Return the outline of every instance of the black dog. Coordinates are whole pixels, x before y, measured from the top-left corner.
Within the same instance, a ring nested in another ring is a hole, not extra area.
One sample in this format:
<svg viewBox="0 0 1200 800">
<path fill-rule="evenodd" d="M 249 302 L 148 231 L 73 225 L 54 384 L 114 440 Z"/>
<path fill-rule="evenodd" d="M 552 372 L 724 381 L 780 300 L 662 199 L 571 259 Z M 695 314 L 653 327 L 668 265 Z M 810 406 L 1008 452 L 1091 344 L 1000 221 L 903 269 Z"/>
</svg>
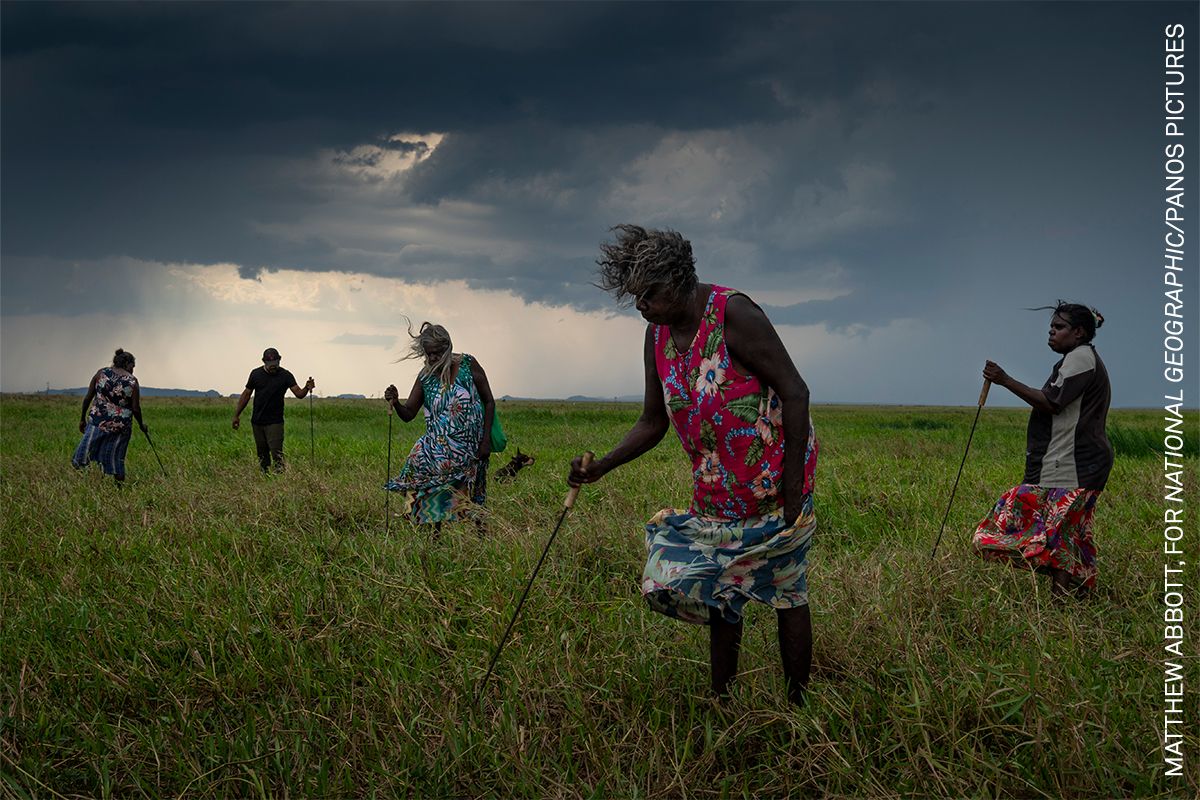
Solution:
<svg viewBox="0 0 1200 800">
<path fill-rule="evenodd" d="M 521 470 L 531 465 L 535 462 L 535 456 L 524 454 L 518 449 L 515 454 L 508 463 L 497 471 L 495 475 L 496 480 L 501 482 L 512 480 L 517 474 Z"/>
</svg>

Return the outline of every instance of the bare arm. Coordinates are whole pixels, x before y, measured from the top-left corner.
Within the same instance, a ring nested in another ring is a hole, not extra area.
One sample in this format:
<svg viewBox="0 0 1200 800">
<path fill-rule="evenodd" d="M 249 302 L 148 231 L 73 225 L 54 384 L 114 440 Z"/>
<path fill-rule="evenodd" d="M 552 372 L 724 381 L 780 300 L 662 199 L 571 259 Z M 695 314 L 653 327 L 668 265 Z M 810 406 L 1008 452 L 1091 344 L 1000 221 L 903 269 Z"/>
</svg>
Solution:
<svg viewBox="0 0 1200 800">
<path fill-rule="evenodd" d="M 403 405 L 398 402 L 398 389 L 393 385 L 389 385 L 384 393 L 384 398 L 390 407 L 394 409 L 403 422 L 409 422 L 415 417 L 422 406 L 424 399 L 423 389 L 419 377 L 415 381 L 409 396 Z"/>
<path fill-rule="evenodd" d="M 661 385 L 655 363 L 653 326 L 647 326 L 644 351 L 645 379 L 645 391 L 642 414 L 617 445 L 607 454 L 591 463 L 585 470 L 582 466 L 582 458 L 577 456 L 572 462 L 567 482 L 572 486 L 594 482 L 613 469 L 637 458 L 655 447 L 667 432 L 669 423 Z"/>
<path fill-rule="evenodd" d="M 472 358 L 471 366 L 473 379 L 477 390 L 483 403 L 483 431 L 478 453 L 480 460 L 485 459 L 491 454 L 491 432 L 494 418 L 495 402 L 485 372 L 476 359 Z"/>
<path fill-rule="evenodd" d="M 142 417 L 142 411 L 140 405 L 140 385 L 135 381 L 133 385 L 133 390 L 131 399 L 132 413 L 140 428 L 144 433 L 147 429 Z"/>
<path fill-rule="evenodd" d="M 985 378 L 995 384 L 1007 389 L 1034 409 L 1056 415 L 1062 409 L 1054 407 L 1040 389 L 1033 388 L 1015 380 L 1009 375 L 997 364 L 989 360 L 986 364 L 983 373 Z"/>
<path fill-rule="evenodd" d="M 809 412 L 810 400 L 809 390 L 774 328 L 762 310 L 747 297 L 737 294 L 729 299 L 725 316 L 726 342 L 732 359 L 773 390 L 782 404 L 782 420 L 785 443 L 783 473 L 780 480 L 785 521 L 791 524 L 799 516 L 804 492 L 805 456 L 810 424 Z"/>
<path fill-rule="evenodd" d="M 252 392 L 251 388 L 246 388 L 240 396 L 238 402 L 232 422 L 233 429 L 238 429 L 240 424 L 240 415 L 251 398 Z"/>
<path fill-rule="evenodd" d="M 295 397 L 303 399 L 315 388 L 315 381 L 310 375 L 303 389 L 295 384 L 290 388 Z"/>
<path fill-rule="evenodd" d="M 100 373 L 98 370 L 93 376 L 89 384 L 88 389 L 84 398 L 81 411 L 81 416 L 79 424 L 79 430 L 81 434 L 85 431 L 87 414 L 96 393 L 96 384 Z"/>
</svg>

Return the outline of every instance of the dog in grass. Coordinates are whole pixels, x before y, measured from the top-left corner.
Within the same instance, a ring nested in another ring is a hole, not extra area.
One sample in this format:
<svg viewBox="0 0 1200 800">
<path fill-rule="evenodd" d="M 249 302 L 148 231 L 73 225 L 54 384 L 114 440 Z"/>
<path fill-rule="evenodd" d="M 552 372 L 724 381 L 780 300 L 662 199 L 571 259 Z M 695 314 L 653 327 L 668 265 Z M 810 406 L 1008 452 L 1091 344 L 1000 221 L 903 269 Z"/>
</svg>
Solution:
<svg viewBox="0 0 1200 800">
<path fill-rule="evenodd" d="M 535 457 L 531 455 L 525 454 L 518 449 L 509 462 L 498 470 L 495 475 L 495 480 L 502 482 L 509 481 L 515 478 L 519 471 L 531 465 L 535 462 Z"/>
</svg>

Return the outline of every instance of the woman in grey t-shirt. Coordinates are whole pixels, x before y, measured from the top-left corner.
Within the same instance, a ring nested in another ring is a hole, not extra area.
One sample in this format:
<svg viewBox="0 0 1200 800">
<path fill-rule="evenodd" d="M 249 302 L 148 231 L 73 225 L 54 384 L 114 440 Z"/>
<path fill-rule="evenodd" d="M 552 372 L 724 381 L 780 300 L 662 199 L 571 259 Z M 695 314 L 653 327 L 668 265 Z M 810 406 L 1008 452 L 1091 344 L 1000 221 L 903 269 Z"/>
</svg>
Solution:
<svg viewBox="0 0 1200 800">
<path fill-rule="evenodd" d="M 1113 461 L 1113 451 L 1104 431 L 1111 394 L 1107 371 L 1091 342 L 1104 317 L 1088 306 L 1060 302 L 1052 308 L 1048 346 L 1062 357 L 1040 390 L 1016 381 L 994 362 L 987 361 L 983 377 L 1009 390 L 1032 407 L 1027 432 L 1026 467 L 1022 483 L 1006 492 L 977 528 L 972 541 L 980 555 L 1026 565 L 1052 576 L 1051 592 L 1057 594 L 1093 588 L 1097 572 L 1092 526 L 1095 504 L 1106 483 Z"/>
</svg>

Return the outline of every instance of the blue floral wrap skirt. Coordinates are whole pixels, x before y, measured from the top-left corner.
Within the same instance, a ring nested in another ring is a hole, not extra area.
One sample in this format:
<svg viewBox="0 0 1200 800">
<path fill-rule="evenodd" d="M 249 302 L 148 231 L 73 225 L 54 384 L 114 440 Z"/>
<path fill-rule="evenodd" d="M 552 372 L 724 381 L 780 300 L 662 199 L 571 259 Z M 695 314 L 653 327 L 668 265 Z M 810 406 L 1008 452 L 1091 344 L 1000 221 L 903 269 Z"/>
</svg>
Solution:
<svg viewBox="0 0 1200 800">
<path fill-rule="evenodd" d="M 810 495 L 794 525 L 786 526 L 781 511 L 742 520 L 726 521 L 703 517 L 671 508 L 658 512 L 645 527 L 648 557 L 642 577 L 642 593 L 653 610 L 692 624 L 709 624 L 709 609 L 716 609 L 728 623 L 740 622 L 746 602 L 753 600 L 780 610 L 808 605 L 807 573 L 809 548 L 817 524 Z"/>
</svg>

